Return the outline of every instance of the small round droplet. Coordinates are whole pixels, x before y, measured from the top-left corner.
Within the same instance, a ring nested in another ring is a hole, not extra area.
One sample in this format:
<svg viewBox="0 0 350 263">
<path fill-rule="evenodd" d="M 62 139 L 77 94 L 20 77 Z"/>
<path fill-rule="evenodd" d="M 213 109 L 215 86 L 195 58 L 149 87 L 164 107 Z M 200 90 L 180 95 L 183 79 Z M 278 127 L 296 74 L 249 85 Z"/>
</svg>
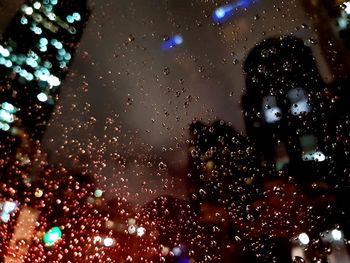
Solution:
<svg viewBox="0 0 350 263">
<path fill-rule="evenodd" d="M 305 261 L 302 257 L 298 256 L 294 256 L 293 259 L 293 263 L 305 263 Z"/>
</svg>

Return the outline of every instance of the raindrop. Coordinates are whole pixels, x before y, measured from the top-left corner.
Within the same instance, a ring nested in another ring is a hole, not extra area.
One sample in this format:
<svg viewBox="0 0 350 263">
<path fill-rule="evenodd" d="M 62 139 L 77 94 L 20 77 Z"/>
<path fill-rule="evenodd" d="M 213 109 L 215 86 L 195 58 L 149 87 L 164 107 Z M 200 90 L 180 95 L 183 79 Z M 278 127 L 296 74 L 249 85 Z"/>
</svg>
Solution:
<svg viewBox="0 0 350 263">
<path fill-rule="evenodd" d="M 128 41 L 131 42 L 133 42 L 135 39 L 134 35 L 132 34 L 131 33 L 128 37 Z"/>
<path fill-rule="evenodd" d="M 206 195 L 206 191 L 202 189 L 200 189 L 199 192 L 202 196 L 205 196 Z"/>
<path fill-rule="evenodd" d="M 163 71 L 164 75 L 169 75 L 170 73 L 170 69 L 167 67 L 165 67 Z"/>
<path fill-rule="evenodd" d="M 326 255 L 327 254 L 331 254 L 332 252 L 332 248 L 330 247 L 326 247 L 325 250 Z"/>
<path fill-rule="evenodd" d="M 204 72 L 205 68 L 202 66 L 201 65 L 198 69 L 198 70 L 200 73 Z"/>
<path fill-rule="evenodd" d="M 199 155 L 198 151 L 196 149 L 192 149 L 191 152 L 191 156 L 194 158 L 198 157 Z"/>
<path fill-rule="evenodd" d="M 293 261 L 293 263 L 305 263 L 305 261 L 302 257 L 298 256 L 294 256 Z"/>
<path fill-rule="evenodd" d="M 158 164 L 159 171 L 160 170 L 166 170 L 167 169 L 167 165 L 165 163 L 161 162 Z"/>
</svg>

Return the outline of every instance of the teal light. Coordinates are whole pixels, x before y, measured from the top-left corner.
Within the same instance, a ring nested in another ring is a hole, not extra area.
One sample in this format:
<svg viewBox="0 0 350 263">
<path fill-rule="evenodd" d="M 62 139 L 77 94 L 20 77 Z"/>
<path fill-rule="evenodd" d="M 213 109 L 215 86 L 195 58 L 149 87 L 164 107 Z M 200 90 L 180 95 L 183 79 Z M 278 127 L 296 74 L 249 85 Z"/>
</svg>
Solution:
<svg viewBox="0 0 350 263">
<path fill-rule="evenodd" d="M 50 68 L 48 69 L 52 68 L 52 63 L 48 61 L 45 61 L 43 65 L 45 66 L 43 67 Z"/>
<path fill-rule="evenodd" d="M 6 60 L 5 65 L 7 68 L 13 67 L 12 66 L 13 64 L 11 60 Z"/>
<path fill-rule="evenodd" d="M 14 72 L 19 73 L 20 73 L 22 69 L 21 68 L 20 66 L 16 66 L 12 69 L 14 69 Z"/>
<path fill-rule="evenodd" d="M 58 54 L 61 56 L 64 56 L 66 54 L 66 50 L 63 48 L 58 50 Z"/>
<path fill-rule="evenodd" d="M 57 39 L 51 39 L 50 44 L 51 42 L 51 45 L 55 46 L 58 41 Z"/>
<path fill-rule="evenodd" d="M 42 29 L 38 27 L 35 27 L 33 30 L 35 34 L 39 35 L 42 34 Z"/>
<path fill-rule="evenodd" d="M 28 57 L 26 60 L 26 64 L 30 66 L 36 61 L 31 57 Z"/>
<path fill-rule="evenodd" d="M 16 113 L 16 109 L 11 103 L 5 102 L 1 104 L 2 109 L 3 109 L 13 114 Z"/>
<path fill-rule="evenodd" d="M 52 12 L 53 8 L 53 6 L 49 4 L 48 3 L 45 7 L 46 11 L 48 12 Z"/>
<path fill-rule="evenodd" d="M 81 15 L 79 13 L 75 12 L 74 12 L 72 16 L 73 16 L 73 17 L 76 21 L 80 21 L 81 19 Z"/>
<path fill-rule="evenodd" d="M 67 22 L 70 23 L 74 23 L 75 20 L 73 16 L 69 15 L 66 17 Z"/>
<path fill-rule="evenodd" d="M 43 237 L 43 239 L 45 246 L 49 247 L 53 246 L 56 242 L 60 240 L 62 236 L 62 232 L 58 226 L 51 228 Z"/>
<path fill-rule="evenodd" d="M 71 57 L 70 53 L 66 53 L 64 56 L 64 59 L 68 61 L 69 59 L 70 61 Z"/>
<path fill-rule="evenodd" d="M 68 29 L 69 33 L 74 34 L 78 33 L 77 32 L 75 28 L 76 27 L 71 27 Z"/>
<path fill-rule="evenodd" d="M 21 20 L 21 24 L 24 25 L 28 24 L 28 19 L 26 17 L 22 17 Z"/>
<path fill-rule="evenodd" d="M 0 129 L 4 131 L 9 131 L 10 127 L 7 123 L 4 123 L 0 121 Z"/>
<path fill-rule="evenodd" d="M 0 109 L 0 121 L 8 123 L 13 123 L 14 121 L 14 115 L 6 110 L 2 109 Z"/>
<path fill-rule="evenodd" d="M 64 69 L 67 65 L 67 63 L 65 62 L 60 62 L 60 68 Z"/>
<path fill-rule="evenodd" d="M 47 46 L 42 46 L 38 49 L 42 52 L 46 52 L 47 50 Z"/>
<path fill-rule="evenodd" d="M 28 81 L 32 81 L 34 78 L 34 76 L 30 73 L 28 73 L 26 77 L 26 78 Z"/>
<path fill-rule="evenodd" d="M 56 42 L 56 44 L 54 45 L 56 49 L 62 49 L 63 48 L 63 44 L 60 42 Z"/>
<path fill-rule="evenodd" d="M 40 40 L 40 44 L 46 46 L 48 44 L 48 40 L 45 38 L 41 38 Z"/>
</svg>

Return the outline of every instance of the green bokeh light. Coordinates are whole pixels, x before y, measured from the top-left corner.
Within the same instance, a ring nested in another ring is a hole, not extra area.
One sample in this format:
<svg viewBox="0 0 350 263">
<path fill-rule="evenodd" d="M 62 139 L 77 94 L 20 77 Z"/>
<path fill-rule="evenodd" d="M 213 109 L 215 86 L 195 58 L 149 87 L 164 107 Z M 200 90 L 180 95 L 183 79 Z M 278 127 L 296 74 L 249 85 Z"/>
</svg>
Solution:
<svg viewBox="0 0 350 263">
<path fill-rule="evenodd" d="M 45 246 L 49 247 L 54 245 L 62 236 L 62 232 L 58 226 L 52 228 L 44 235 L 43 239 Z"/>
</svg>

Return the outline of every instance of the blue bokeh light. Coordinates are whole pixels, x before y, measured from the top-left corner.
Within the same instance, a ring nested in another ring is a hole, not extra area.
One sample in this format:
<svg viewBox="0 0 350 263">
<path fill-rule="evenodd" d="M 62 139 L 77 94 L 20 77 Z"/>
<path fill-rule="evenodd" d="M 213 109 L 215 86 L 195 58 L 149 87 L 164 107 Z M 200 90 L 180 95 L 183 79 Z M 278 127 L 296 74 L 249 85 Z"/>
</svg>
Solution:
<svg viewBox="0 0 350 263">
<path fill-rule="evenodd" d="M 240 0 L 233 3 L 227 5 L 221 6 L 214 10 L 212 17 L 213 21 L 216 23 L 221 23 L 226 21 L 233 15 L 235 10 L 239 8 L 245 8 L 249 6 L 252 2 L 252 0 Z"/>
<path fill-rule="evenodd" d="M 167 40 L 163 42 L 161 46 L 162 48 L 162 50 L 167 50 L 171 49 L 176 46 L 181 45 L 183 42 L 183 37 L 181 35 L 177 34 L 178 35 L 173 36 Z"/>
</svg>

